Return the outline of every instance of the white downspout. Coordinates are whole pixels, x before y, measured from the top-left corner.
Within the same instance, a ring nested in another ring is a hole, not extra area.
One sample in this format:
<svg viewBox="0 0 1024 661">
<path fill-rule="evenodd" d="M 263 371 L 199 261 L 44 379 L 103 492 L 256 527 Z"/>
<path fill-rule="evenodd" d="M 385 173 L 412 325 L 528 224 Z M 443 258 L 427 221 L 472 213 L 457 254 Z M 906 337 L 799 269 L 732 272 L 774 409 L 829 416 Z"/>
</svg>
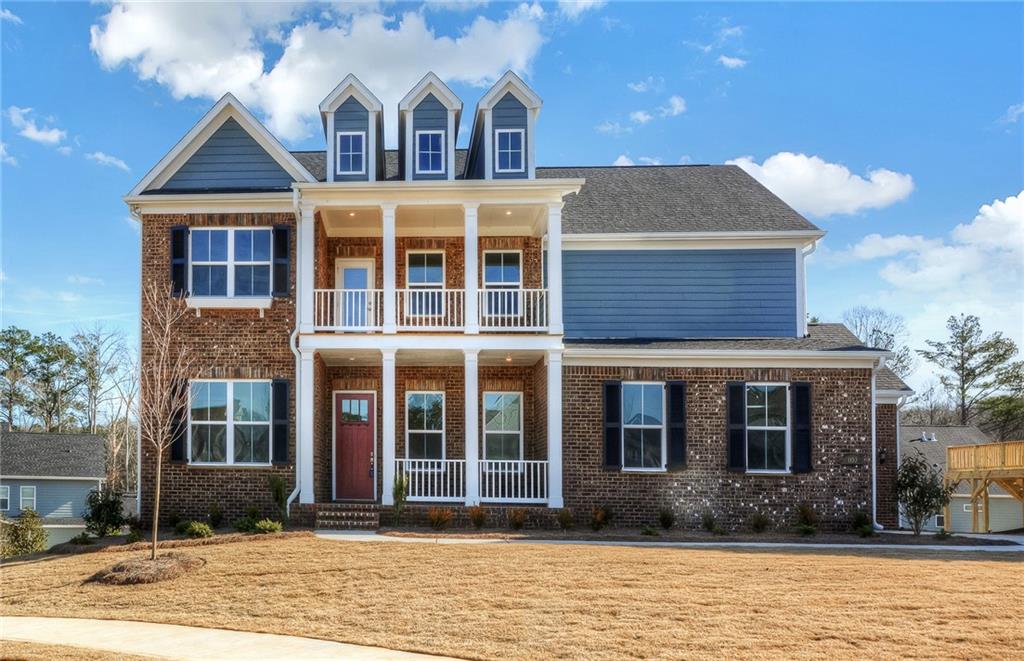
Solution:
<svg viewBox="0 0 1024 661">
<path fill-rule="evenodd" d="M 876 373 L 879 368 L 884 365 L 884 359 L 880 359 L 876 365 L 872 368 L 871 379 L 871 395 L 870 399 L 871 413 L 871 475 L 872 505 L 871 514 L 874 528 L 877 530 L 884 530 L 884 526 L 877 522 L 877 444 L 876 411 Z"/>
<path fill-rule="evenodd" d="M 286 500 L 286 512 L 290 512 L 291 505 L 300 493 L 300 460 L 301 436 L 300 425 L 301 417 L 298 413 L 298 403 L 300 399 L 300 382 L 299 374 L 301 367 L 301 358 L 297 345 L 301 315 L 299 311 L 300 298 L 299 293 L 301 285 L 299 281 L 300 273 L 298 262 L 299 221 L 301 213 L 299 202 L 300 193 L 298 189 L 293 188 L 293 204 L 296 221 L 296 262 L 295 266 L 296 278 L 296 294 L 295 299 L 296 303 L 295 326 L 290 336 L 289 346 L 295 358 L 294 398 L 296 410 L 295 421 L 295 466 L 296 476 L 295 487 Z"/>
</svg>

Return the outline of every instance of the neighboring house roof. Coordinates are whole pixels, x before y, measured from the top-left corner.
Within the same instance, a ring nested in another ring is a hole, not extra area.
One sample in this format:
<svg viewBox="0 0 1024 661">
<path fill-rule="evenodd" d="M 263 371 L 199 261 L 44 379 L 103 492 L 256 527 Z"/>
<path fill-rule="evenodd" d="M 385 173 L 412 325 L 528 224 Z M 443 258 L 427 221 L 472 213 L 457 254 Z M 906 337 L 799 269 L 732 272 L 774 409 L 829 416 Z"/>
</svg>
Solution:
<svg viewBox="0 0 1024 661">
<path fill-rule="evenodd" d="M 980 444 L 992 442 L 988 436 L 974 425 L 961 426 L 957 425 L 938 426 L 901 425 L 899 430 L 901 455 L 905 457 L 919 451 L 931 465 L 944 471 L 946 464 L 946 448 L 951 446 Z M 962 482 L 958 487 L 957 494 L 970 493 L 967 484 Z M 1006 493 L 997 487 L 993 486 L 989 493 Z M 929 440 L 922 440 L 926 433 Z"/>
<path fill-rule="evenodd" d="M 76 434 L 13 432 L 2 432 L 0 436 L 0 476 L 80 477 L 101 479 L 106 477 L 104 440 L 100 436 L 92 434 Z"/>
<path fill-rule="evenodd" d="M 884 391 L 901 391 L 910 394 L 914 392 L 900 377 L 887 367 L 882 367 L 876 373 L 876 389 Z"/>
<path fill-rule="evenodd" d="M 749 350 L 762 351 L 831 351 L 835 352 L 882 351 L 863 345 L 857 337 L 842 324 L 836 323 L 825 323 L 821 324 L 808 324 L 808 336 L 800 338 L 747 338 L 725 339 L 659 340 L 631 339 L 602 341 L 565 339 L 566 348 L 610 348 L 615 347 L 656 350 L 735 351 Z"/>
</svg>

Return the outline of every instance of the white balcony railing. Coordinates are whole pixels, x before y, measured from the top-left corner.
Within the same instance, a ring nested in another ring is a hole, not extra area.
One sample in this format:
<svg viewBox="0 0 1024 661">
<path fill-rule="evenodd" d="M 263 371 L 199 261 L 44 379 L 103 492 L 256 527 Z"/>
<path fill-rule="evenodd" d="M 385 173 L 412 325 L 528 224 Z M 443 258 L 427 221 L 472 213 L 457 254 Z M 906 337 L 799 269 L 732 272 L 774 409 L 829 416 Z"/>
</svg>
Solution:
<svg viewBox="0 0 1024 661">
<path fill-rule="evenodd" d="M 314 294 L 315 301 L 314 312 L 314 325 L 316 330 L 366 332 L 381 330 L 383 325 L 383 291 L 379 289 L 315 289 Z"/>
<path fill-rule="evenodd" d="M 486 289 L 479 291 L 479 324 L 481 331 L 501 332 L 506 331 L 543 331 L 548 329 L 548 298 L 546 289 Z"/>
<path fill-rule="evenodd" d="M 460 502 L 465 499 L 465 460 L 459 459 L 434 460 L 422 459 L 396 459 L 396 477 L 405 476 L 408 481 L 408 493 L 407 497 L 409 501 Z"/>
<path fill-rule="evenodd" d="M 482 460 L 479 464 L 479 480 L 480 496 L 481 502 L 534 503 L 546 503 L 548 496 L 548 462 L 532 460 L 514 461 Z"/>
<path fill-rule="evenodd" d="M 399 330 L 430 331 L 440 331 L 464 328 L 464 289 L 397 289 L 397 323 Z"/>
</svg>

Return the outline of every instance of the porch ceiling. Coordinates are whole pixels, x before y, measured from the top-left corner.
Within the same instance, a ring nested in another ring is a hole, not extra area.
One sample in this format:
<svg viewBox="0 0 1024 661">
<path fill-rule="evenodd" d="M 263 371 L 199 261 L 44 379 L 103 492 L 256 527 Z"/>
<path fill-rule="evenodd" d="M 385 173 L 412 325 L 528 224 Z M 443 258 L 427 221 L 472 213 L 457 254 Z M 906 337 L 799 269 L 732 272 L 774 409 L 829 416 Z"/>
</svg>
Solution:
<svg viewBox="0 0 1024 661">
<path fill-rule="evenodd" d="M 396 366 L 420 366 L 461 365 L 465 363 L 462 351 L 432 350 L 401 350 L 396 353 Z M 379 366 L 381 362 L 381 353 L 377 350 L 355 349 L 325 349 L 317 352 L 328 366 Z M 482 366 L 532 366 L 544 358 L 544 353 L 539 351 L 480 351 L 478 363 Z"/>
<path fill-rule="evenodd" d="M 540 236 L 544 233 L 546 224 L 546 206 L 534 204 L 502 204 L 498 205 L 480 205 L 478 212 L 478 231 L 480 236 Z M 464 212 L 461 206 L 442 205 L 416 206 L 399 206 L 396 211 L 396 235 L 401 236 L 462 236 L 464 232 Z M 319 208 L 320 217 L 328 237 L 382 237 L 381 211 L 378 207 L 337 207 Z"/>
</svg>

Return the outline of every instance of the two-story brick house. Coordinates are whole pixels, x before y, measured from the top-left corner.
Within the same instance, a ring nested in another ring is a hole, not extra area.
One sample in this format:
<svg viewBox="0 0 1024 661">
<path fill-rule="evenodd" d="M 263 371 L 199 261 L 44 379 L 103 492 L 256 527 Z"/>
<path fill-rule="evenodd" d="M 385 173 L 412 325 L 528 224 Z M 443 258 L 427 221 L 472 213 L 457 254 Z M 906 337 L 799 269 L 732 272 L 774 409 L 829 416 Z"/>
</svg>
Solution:
<svg viewBox="0 0 1024 661">
<path fill-rule="evenodd" d="M 873 510 L 880 441 L 896 436 L 879 427 L 876 413 L 901 395 L 879 386 L 887 353 L 862 346 L 842 325 L 806 323 L 804 258 L 824 233 L 734 166 L 622 167 L 537 167 L 536 127 L 542 99 L 510 72 L 481 97 L 469 121 L 468 149 L 456 149 L 463 104 L 441 80 L 428 73 L 398 105 L 398 150 L 383 146 L 387 109 L 358 79 L 349 75 L 319 104 L 327 150 L 289 153 L 232 95 L 223 97 L 124 199 L 142 225 L 142 281 L 168 284 L 193 310 L 180 334 L 201 365 L 186 423 L 164 463 L 163 510 L 198 517 L 213 504 L 232 515 L 269 503 L 268 475 L 288 480 L 292 511 L 321 522 L 357 503 L 388 507 L 396 475 L 408 478 L 410 503 L 531 507 L 537 521 L 551 508 L 610 506 L 621 523 L 651 523 L 660 507 L 672 506 L 690 526 L 708 509 L 732 527 L 759 511 L 783 522 L 801 501 L 813 504 L 827 526 L 845 526 L 853 512 Z M 149 508 L 155 458 L 143 444 L 142 510 Z M 895 522 L 885 504 L 877 518 Z"/>
</svg>

